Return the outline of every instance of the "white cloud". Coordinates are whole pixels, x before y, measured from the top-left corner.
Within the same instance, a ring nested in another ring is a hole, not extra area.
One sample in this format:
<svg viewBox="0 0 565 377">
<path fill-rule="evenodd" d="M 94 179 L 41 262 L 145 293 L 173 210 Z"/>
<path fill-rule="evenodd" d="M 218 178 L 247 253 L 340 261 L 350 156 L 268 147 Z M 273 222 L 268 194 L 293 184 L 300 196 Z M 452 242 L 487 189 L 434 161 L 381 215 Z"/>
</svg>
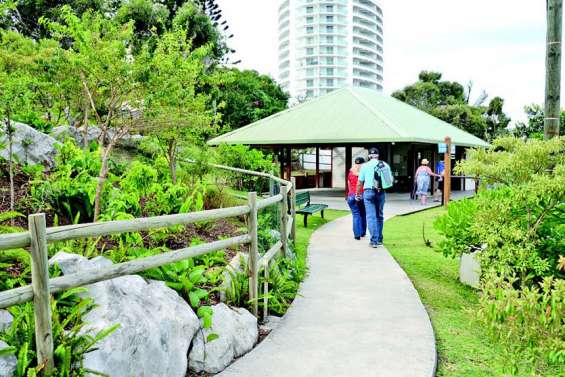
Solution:
<svg viewBox="0 0 565 377">
<path fill-rule="evenodd" d="M 477 0 L 473 1 L 453 0 L 382 0 L 385 28 L 385 92 L 389 93 L 415 81 L 419 72 L 424 69 L 442 71 L 445 79 L 458 81 L 464 84 L 470 80 L 474 82 L 475 96 L 483 89 L 492 97 L 498 95 L 505 99 L 507 111 L 514 120 L 524 119 L 523 106 L 532 102 L 543 103 L 545 80 L 545 2 L 526 0 Z M 242 59 L 241 68 L 253 69 L 275 76 L 277 72 L 277 44 L 278 0 L 218 0 L 234 36 L 230 41 L 231 47 L 237 50 L 233 60 Z"/>
</svg>

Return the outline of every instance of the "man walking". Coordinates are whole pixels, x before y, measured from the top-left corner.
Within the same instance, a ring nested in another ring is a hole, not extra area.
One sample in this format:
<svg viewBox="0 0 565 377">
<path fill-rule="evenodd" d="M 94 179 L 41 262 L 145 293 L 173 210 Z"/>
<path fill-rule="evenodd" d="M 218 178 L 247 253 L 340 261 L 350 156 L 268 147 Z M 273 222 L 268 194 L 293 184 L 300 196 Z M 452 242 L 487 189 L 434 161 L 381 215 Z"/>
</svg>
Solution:
<svg viewBox="0 0 565 377">
<path fill-rule="evenodd" d="M 369 148 L 368 162 L 361 168 L 358 179 L 358 184 L 356 190 L 356 198 L 361 201 L 361 188 L 364 189 L 363 199 L 365 205 L 368 228 L 371 235 L 370 246 L 375 248 L 383 244 L 383 236 L 385 193 L 384 190 L 392 186 L 393 180 L 391 169 L 384 161 L 379 160 L 379 150 L 374 147 Z"/>
</svg>

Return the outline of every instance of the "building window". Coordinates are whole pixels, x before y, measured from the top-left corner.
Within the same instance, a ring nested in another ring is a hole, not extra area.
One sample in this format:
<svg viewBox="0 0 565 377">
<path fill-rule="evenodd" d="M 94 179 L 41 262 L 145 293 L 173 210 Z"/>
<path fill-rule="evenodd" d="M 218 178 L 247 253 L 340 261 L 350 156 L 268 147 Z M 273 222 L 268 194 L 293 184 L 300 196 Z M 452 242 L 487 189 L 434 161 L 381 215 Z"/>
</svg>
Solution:
<svg viewBox="0 0 565 377">
<path fill-rule="evenodd" d="M 314 53 L 314 48 L 307 48 L 306 50 L 306 54 L 309 55 L 313 55 Z"/>
<path fill-rule="evenodd" d="M 334 37 L 332 36 L 326 36 L 326 42 L 332 44 L 330 43 L 334 43 Z"/>
<path fill-rule="evenodd" d="M 334 8 L 333 5 L 326 5 L 326 11 L 329 12 L 333 12 Z"/>
<path fill-rule="evenodd" d="M 313 77 L 314 75 L 314 69 L 312 68 L 307 68 L 306 73 L 307 77 Z"/>
<path fill-rule="evenodd" d="M 309 45 L 313 44 L 314 42 L 314 38 L 312 37 L 307 37 L 306 40 L 306 44 Z"/>
<path fill-rule="evenodd" d="M 314 85 L 314 80 L 310 79 L 308 80 L 307 81 L 307 87 L 313 87 Z"/>
<path fill-rule="evenodd" d="M 333 25 L 330 25 L 326 26 L 326 32 L 329 33 L 333 33 L 334 31 L 334 27 Z"/>
<path fill-rule="evenodd" d="M 308 6 L 306 9 L 306 13 L 310 14 L 313 13 L 314 9 L 312 6 Z"/>
<path fill-rule="evenodd" d="M 318 60 L 313 58 L 310 58 L 306 59 L 306 64 L 309 65 L 316 65 L 318 64 Z"/>
<path fill-rule="evenodd" d="M 334 85 L 334 80 L 332 79 L 327 79 L 326 81 L 326 85 L 329 87 L 333 87 Z"/>
<path fill-rule="evenodd" d="M 334 58 L 332 57 L 327 57 L 326 60 L 326 64 L 329 65 L 333 65 L 334 63 Z"/>
<path fill-rule="evenodd" d="M 309 98 L 314 97 L 314 91 L 312 90 L 307 90 L 306 93 L 306 97 Z"/>
<path fill-rule="evenodd" d="M 326 53 L 328 54 L 332 54 L 334 53 L 334 49 L 333 46 L 327 46 L 326 49 Z"/>
<path fill-rule="evenodd" d="M 335 75 L 334 74 L 334 68 L 326 68 L 326 75 L 331 76 Z"/>
<path fill-rule="evenodd" d="M 326 16 L 326 22 L 329 23 L 333 23 L 334 21 L 334 17 L 332 16 Z"/>
<path fill-rule="evenodd" d="M 309 24 L 310 24 L 314 22 L 314 17 L 307 17 L 306 19 L 306 23 Z"/>
<path fill-rule="evenodd" d="M 309 34 L 313 34 L 314 30 L 315 29 L 311 26 L 307 26 L 306 29 L 306 33 Z"/>
</svg>

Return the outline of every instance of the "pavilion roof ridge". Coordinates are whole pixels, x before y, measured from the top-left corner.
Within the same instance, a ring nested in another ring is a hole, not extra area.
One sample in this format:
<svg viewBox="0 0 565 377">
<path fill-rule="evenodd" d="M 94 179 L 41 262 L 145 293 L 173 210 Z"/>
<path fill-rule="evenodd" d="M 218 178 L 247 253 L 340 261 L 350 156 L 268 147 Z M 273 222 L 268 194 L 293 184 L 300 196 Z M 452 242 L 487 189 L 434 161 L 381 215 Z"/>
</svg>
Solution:
<svg viewBox="0 0 565 377">
<path fill-rule="evenodd" d="M 346 89 L 350 92 L 353 97 L 364 107 L 372 113 L 378 117 L 380 117 L 383 122 L 388 128 L 392 130 L 397 134 L 402 137 L 408 136 L 403 132 L 401 132 L 397 126 L 382 112 L 377 110 L 372 106 L 370 105 L 364 100 L 351 88 L 347 87 Z"/>
</svg>

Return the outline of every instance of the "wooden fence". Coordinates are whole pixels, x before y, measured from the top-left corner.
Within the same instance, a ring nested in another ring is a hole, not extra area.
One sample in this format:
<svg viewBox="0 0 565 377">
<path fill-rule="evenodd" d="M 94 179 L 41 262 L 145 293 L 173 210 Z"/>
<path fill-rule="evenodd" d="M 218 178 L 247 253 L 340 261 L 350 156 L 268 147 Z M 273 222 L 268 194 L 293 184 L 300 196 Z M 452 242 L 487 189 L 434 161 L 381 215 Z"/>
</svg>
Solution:
<svg viewBox="0 0 565 377">
<path fill-rule="evenodd" d="M 249 244 L 248 272 L 249 278 L 249 295 L 253 313 L 257 317 L 259 296 L 258 277 L 262 268 L 265 275 L 263 306 L 263 316 L 268 316 L 268 290 L 269 264 L 281 250 L 284 257 L 289 256 L 288 239 L 295 240 L 295 188 L 294 184 L 269 174 L 250 171 L 218 165 L 212 165 L 217 168 L 264 177 L 281 184 L 280 192 L 258 201 L 256 192 L 248 192 L 247 205 L 191 213 L 170 215 L 129 220 L 92 223 L 46 228 L 45 214 L 33 214 L 28 217 L 29 228 L 27 232 L 0 235 L 0 251 L 12 249 L 29 247 L 31 252 L 32 281 L 31 285 L 0 292 L 0 309 L 24 303 L 33 300 L 34 306 L 36 346 L 39 365 L 45 365 L 47 372 L 54 367 L 53 356 L 53 340 L 51 316 L 51 294 L 126 275 L 133 274 L 223 249 L 244 244 Z M 228 218 L 246 215 L 248 228 L 247 234 L 155 255 L 101 268 L 86 270 L 60 277 L 49 279 L 47 245 L 54 242 L 112 235 L 121 233 L 136 232 Z M 258 251 L 258 211 L 274 205 L 280 205 L 280 240 L 261 257 Z M 288 206 L 291 202 L 290 212 Z"/>
</svg>

